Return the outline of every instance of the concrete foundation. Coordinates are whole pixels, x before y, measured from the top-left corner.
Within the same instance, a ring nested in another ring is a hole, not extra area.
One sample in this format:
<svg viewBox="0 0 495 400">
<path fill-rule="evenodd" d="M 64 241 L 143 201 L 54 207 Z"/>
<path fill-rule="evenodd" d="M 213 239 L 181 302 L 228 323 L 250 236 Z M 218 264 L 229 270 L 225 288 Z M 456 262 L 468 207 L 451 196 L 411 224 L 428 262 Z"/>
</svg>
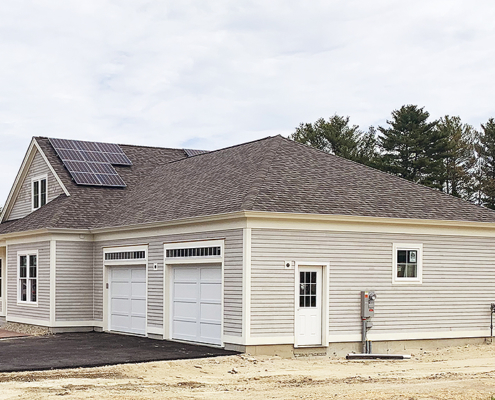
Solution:
<svg viewBox="0 0 495 400">
<path fill-rule="evenodd" d="M 59 333 L 65 333 L 86 332 L 91 332 L 95 330 L 93 326 L 89 326 L 87 327 L 53 327 L 49 328 L 49 331 L 54 334 Z"/>
<path fill-rule="evenodd" d="M 331 357 L 339 358 L 344 357 L 350 353 L 361 353 L 362 347 L 361 342 L 343 342 L 339 343 L 330 343 L 328 347 L 294 348 L 294 345 L 272 345 L 250 346 L 229 345 L 229 349 L 243 352 L 254 356 L 258 355 L 277 356 L 288 358 L 311 357 Z M 490 343 L 490 338 L 483 338 L 430 339 L 428 340 L 412 340 L 390 341 L 372 342 L 372 349 L 373 353 L 388 354 L 409 354 L 420 351 L 431 351 L 443 348 L 470 345 L 476 345 L 486 343 Z"/>
</svg>

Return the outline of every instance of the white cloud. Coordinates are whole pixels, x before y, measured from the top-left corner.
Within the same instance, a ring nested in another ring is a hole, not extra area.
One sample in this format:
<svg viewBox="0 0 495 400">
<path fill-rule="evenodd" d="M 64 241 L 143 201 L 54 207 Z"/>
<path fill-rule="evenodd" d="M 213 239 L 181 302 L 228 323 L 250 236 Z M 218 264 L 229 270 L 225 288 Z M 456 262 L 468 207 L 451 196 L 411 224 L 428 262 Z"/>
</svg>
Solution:
<svg viewBox="0 0 495 400">
<path fill-rule="evenodd" d="M 301 122 L 308 122 L 337 113 L 351 116 L 351 121 L 362 126 L 384 124 L 391 111 L 407 103 L 422 105 L 436 118 L 448 113 L 478 126 L 493 114 L 494 8 L 493 2 L 450 0 L 405 2 L 396 0 L 300 1 L 137 1 L 87 0 L 80 2 L 63 0 L 30 1 L 0 2 L 0 203 L 5 199 L 31 137 L 36 135 L 174 147 L 216 148 L 279 133 L 287 135 Z"/>
</svg>

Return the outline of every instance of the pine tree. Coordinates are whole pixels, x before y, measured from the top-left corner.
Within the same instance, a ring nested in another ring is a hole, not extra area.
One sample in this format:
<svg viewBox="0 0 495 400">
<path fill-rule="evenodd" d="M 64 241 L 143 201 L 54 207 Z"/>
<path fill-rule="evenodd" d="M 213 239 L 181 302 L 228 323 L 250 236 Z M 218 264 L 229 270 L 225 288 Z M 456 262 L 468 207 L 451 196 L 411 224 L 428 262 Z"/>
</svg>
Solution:
<svg viewBox="0 0 495 400">
<path fill-rule="evenodd" d="M 376 156 L 376 132 L 372 126 L 368 132 L 364 133 L 359 130 L 359 125 L 349 125 L 350 118 L 340 116 L 336 114 L 327 120 L 320 118 L 314 123 L 301 123 L 290 137 L 293 140 L 316 148 L 329 153 L 355 161 L 366 164 L 371 164 Z"/>
<path fill-rule="evenodd" d="M 482 130 L 479 137 L 479 152 L 481 176 L 480 178 L 481 184 L 482 200 L 482 204 L 491 209 L 495 209 L 495 120 L 491 117 L 485 125 L 481 124 Z"/>
<path fill-rule="evenodd" d="M 392 119 L 387 121 L 389 128 L 379 127 L 380 132 L 379 143 L 382 153 L 380 168 L 409 180 L 433 187 L 441 189 L 445 183 L 444 161 L 449 151 L 448 139 L 443 131 L 436 129 L 437 121 L 428 122 L 429 113 L 415 105 L 406 105 L 392 112 Z"/>
<path fill-rule="evenodd" d="M 475 184 L 473 175 L 476 161 L 475 152 L 476 131 L 471 125 L 462 123 L 460 117 L 456 116 L 452 117 L 447 115 L 439 120 L 436 129 L 442 132 L 442 136 L 448 137 L 448 154 L 444 161 L 444 167 L 445 181 L 443 189 L 446 193 L 469 200 L 473 198 L 473 188 Z"/>
</svg>

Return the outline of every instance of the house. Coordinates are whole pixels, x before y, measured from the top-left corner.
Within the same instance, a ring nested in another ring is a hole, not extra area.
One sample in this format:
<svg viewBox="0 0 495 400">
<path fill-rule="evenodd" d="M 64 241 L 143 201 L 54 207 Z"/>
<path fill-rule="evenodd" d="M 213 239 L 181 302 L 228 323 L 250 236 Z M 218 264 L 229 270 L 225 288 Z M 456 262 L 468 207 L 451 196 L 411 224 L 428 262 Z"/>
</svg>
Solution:
<svg viewBox="0 0 495 400">
<path fill-rule="evenodd" d="M 495 301 L 495 213 L 451 196 L 276 136 L 211 152 L 85 142 L 33 137 L 2 213 L 0 227 L 0 313 L 5 320 L 48 327 L 54 332 L 99 330 L 210 344 L 255 353 L 326 354 L 360 349 L 362 336 L 361 291 L 373 291 L 377 294 L 372 328 L 367 335 L 377 351 L 429 343 L 478 341 L 490 336 L 490 304 Z"/>
</svg>

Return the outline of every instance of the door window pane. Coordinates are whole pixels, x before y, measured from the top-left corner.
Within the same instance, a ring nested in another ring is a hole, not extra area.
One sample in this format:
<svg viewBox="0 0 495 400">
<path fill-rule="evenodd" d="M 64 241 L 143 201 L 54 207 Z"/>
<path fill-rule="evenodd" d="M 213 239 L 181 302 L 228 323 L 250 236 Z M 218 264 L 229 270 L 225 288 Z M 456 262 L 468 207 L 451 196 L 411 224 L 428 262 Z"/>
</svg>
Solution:
<svg viewBox="0 0 495 400">
<path fill-rule="evenodd" d="M 317 299 L 317 272 L 311 271 L 306 272 L 300 272 L 300 283 L 299 281 L 300 290 L 299 307 L 316 307 Z"/>
</svg>

